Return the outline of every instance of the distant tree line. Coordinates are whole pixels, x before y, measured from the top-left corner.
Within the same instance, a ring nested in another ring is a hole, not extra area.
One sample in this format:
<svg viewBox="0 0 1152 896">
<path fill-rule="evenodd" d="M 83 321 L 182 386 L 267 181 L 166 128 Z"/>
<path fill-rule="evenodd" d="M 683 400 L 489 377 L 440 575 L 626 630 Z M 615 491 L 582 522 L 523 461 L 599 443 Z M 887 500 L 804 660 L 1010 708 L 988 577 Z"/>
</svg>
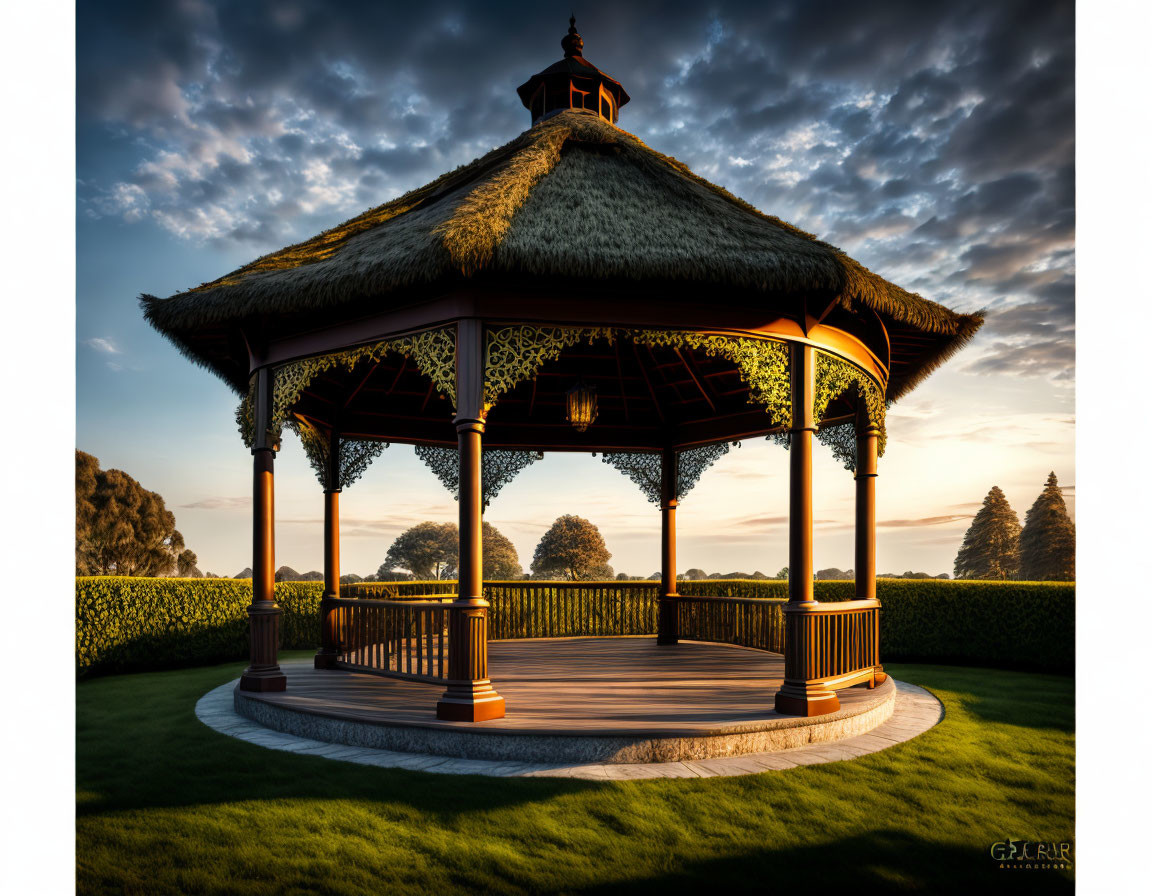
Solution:
<svg viewBox="0 0 1152 896">
<path fill-rule="evenodd" d="M 1023 528 L 1000 488 L 993 485 L 965 535 L 955 561 L 956 578 L 1037 581 L 1075 581 L 1075 528 L 1069 516 L 1055 473 L 1050 472 L 1043 490 L 1027 513 Z"/>
<path fill-rule="evenodd" d="M 161 496 L 142 487 L 137 481 L 120 470 L 101 470 L 97 458 L 76 450 L 76 575 L 183 576 L 201 577 L 196 555 L 187 546 Z M 1048 581 L 1075 580 L 1075 530 L 1053 471 L 1021 526 L 1002 491 L 993 485 L 965 535 L 955 562 L 955 578 Z M 482 524 L 483 568 L 487 579 L 645 580 L 642 576 L 614 573 L 604 538 L 595 524 L 573 514 L 558 517 L 538 542 L 528 573 L 523 572 L 514 544 L 487 521 Z M 458 529 L 455 524 L 426 521 L 407 529 L 394 540 L 374 575 L 342 574 L 342 583 L 453 578 L 459 569 Z M 676 576 L 681 580 L 731 579 L 786 580 L 790 571 L 785 566 L 772 578 L 760 571 L 707 572 L 694 567 Z M 302 573 L 283 565 L 275 573 L 276 582 L 323 581 L 323 573 L 313 570 Z M 816 580 L 852 580 L 855 572 L 832 567 L 815 571 Z M 949 575 L 907 571 L 902 574 L 882 573 L 881 578 L 948 579 Z M 244 569 L 233 578 L 252 578 L 252 569 Z M 645 579 L 660 580 L 658 570 Z"/>
</svg>

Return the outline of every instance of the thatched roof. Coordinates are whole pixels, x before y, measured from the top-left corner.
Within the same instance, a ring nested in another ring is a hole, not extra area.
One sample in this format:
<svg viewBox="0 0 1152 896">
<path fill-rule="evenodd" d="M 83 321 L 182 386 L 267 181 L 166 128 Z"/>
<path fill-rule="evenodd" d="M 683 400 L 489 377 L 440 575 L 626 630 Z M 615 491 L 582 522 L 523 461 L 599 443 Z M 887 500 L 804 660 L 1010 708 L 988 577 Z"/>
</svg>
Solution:
<svg viewBox="0 0 1152 896">
<path fill-rule="evenodd" d="M 874 310 L 887 323 L 922 340 L 914 362 L 891 381 L 889 398 L 904 394 L 967 341 L 983 322 L 981 314 L 961 315 L 884 280 L 832 246 L 754 207 L 692 173 L 684 164 L 651 149 L 634 136 L 590 114 L 570 110 L 545 119 L 504 146 L 428 184 L 311 239 L 263 257 L 223 277 L 167 299 L 141 297 L 146 318 L 191 357 L 242 389 L 245 377 L 223 357 L 219 334 L 250 319 L 306 314 L 337 318 L 341 306 L 367 302 L 380 311 L 412 303 L 412 294 L 493 274 L 520 278 L 684 282 L 770 295 L 811 293 L 834 296 L 846 311 Z"/>
</svg>

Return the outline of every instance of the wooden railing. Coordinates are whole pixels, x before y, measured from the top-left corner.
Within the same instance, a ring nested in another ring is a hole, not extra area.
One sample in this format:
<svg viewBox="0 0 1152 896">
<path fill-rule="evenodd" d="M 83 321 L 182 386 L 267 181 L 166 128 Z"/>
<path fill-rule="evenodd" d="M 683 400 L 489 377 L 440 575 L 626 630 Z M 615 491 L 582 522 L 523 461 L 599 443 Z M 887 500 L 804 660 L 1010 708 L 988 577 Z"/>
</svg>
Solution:
<svg viewBox="0 0 1152 896">
<path fill-rule="evenodd" d="M 724 643 L 784 654 L 786 680 L 815 683 L 830 690 L 884 680 L 879 661 L 879 602 L 875 600 L 827 601 L 805 609 L 791 606 L 784 599 L 678 595 L 675 600 L 678 639 Z M 451 583 L 394 583 L 342 586 L 342 599 L 334 601 L 338 666 L 420 680 L 442 680 L 447 677 L 449 612 L 464 605 L 454 603 L 455 595 L 442 593 Z M 524 580 L 484 583 L 488 639 L 510 639 L 589 636 L 651 635 L 656 633 L 660 586 L 655 582 L 547 582 Z"/>
<path fill-rule="evenodd" d="M 537 582 L 526 580 L 515 582 L 486 582 L 483 595 L 491 604 L 488 614 L 488 630 L 490 639 L 590 636 L 645 635 L 656 633 L 658 588 L 655 582 Z"/>
<path fill-rule="evenodd" d="M 443 681 L 449 679 L 449 615 L 467 605 L 455 603 L 455 595 L 439 595 L 401 600 L 370 600 L 346 598 L 331 602 L 336 646 L 336 667 L 423 681 Z"/>
<path fill-rule="evenodd" d="M 834 690 L 867 681 L 871 684 L 884 678 L 879 672 L 879 601 L 872 599 L 824 603 L 808 608 L 784 608 L 785 626 L 785 679 L 817 684 L 827 689 Z"/>
<path fill-rule="evenodd" d="M 784 653 L 785 628 L 782 607 L 787 601 L 780 599 L 748 599 L 706 596 L 679 596 L 674 598 L 677 610 L 677 630 L 679 639 L 733 644 L 778 653 Z"/>
</svg>

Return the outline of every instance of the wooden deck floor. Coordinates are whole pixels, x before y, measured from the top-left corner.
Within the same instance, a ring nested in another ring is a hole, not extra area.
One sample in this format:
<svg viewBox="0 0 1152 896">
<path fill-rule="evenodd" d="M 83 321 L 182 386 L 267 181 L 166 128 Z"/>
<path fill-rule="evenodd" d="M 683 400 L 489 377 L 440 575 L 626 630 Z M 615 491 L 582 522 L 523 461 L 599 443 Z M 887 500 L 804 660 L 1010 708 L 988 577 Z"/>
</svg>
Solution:
<svg viewBox="0 0 1152 896">
<path fill-rule="evenodd" d="M 507 703 L 506 718 L 478 723 L 445 722 L 435 719 L 435 705 L 444 685 L 419 683 L 343 671 L 317 671 L 303 664 L 285 664 L 288 688 L 284 693 L 252 694 L 248 697 L 297 711 L 379 725 L 527 734 L 691 736 L 733 733 L 804 722 L 775 714 L 772 699 L 784 676 L 782 656 L 726 645 L 687 642 L 658 648 L 653 637 L 619 637 L 498 641 L 489 643 L 489 675 Z M 861 686 L 838 692 L 843 711 L 874 703 L 881 692 Z"/>
</svg>

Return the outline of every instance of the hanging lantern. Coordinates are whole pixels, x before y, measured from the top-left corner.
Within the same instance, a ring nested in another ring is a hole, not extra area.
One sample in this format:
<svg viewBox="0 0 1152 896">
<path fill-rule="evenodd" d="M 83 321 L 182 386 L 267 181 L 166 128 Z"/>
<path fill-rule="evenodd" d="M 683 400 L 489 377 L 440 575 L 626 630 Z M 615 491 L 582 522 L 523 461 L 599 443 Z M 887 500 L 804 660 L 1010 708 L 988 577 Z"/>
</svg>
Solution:
<svg viewBox="0 0 1152 896">
<path fill-rule="evenodd" d="M 596 390 L 594 386 L 588 386 L 581 378 L 576 385 L 567 392 L 567 418 L 577 431 L 584 432 L 596 420 L 598 411 Z"/>
</svg>

